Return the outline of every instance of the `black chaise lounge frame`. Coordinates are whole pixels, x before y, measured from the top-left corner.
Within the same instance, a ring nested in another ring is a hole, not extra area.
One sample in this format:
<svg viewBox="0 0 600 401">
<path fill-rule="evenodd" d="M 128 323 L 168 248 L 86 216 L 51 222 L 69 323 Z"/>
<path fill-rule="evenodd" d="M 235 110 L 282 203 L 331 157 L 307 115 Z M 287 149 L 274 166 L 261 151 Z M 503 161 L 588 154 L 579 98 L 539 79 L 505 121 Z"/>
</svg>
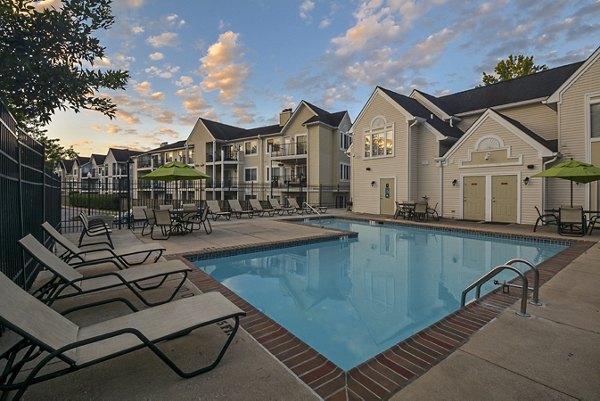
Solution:
<svg viewBox="0 0 600 401">
<path fill-rule="evenodd" d="M 8 400 L 12 392 L 12 400 L 19 400 L 30 385 L 58 377 L 137 350 L 147 347 L 181 378 L 190 378 L 214 369 L 218 365 L 232 341 L 239 327 L 239 317 L 246 314 L 219 293 L 213 292 L 205 293 L 127 315 L 127 319 L 122 328 L 112 330 L 113 320 L 101 323 L 101 334 L 85 337 L 94 333 L 94 329 L 89 330 L 85 327 L 80 327 L 37 300 L 0 273 L 0 299 L 3 305 L 0 315 L 0 323 L 22 337 L 20 341 L 0 355 L 0 361 L 4 361 L 4 367 L 0 374 L 0 401 Z M 216 359 L 210 364 L 192 371 L 184 371 L 155 344 L 160 342 L 184 336 L 194 330 L 233 318 L 235 323 Z M 69 351 L 103 341 L 112 341 L 117 341 L 111 353 L 103 350 L 92 356 Z M 154 329 L 144 324 L 144 320 L 155 318 L 157 314 L 174 325 L 172 329 L 164 328 Z M 48 322 L 53 322 L 57 331 L 74 335 L 75 339 L 71 341 L 43 328 Z M 46 373 L 40 372 L 48 363 L 61 361 L 68 366 Z M 186 313 L 191 312 L 189 318 L 171 321 L 170 316 L 180 308 Z M 199 312 L 195 317 L 192 311 L 219 304 L 208 312 Z M 129 342 L 125 341 L 123 335 L 134 335 L 138 340 Z M 24 372 L 23 367 L 32 365 L 30 372 Z M 26 315 L 34 309 L 35 319 Z M 88 306 L 84 305 L 79 310 Z"/>
</svg>

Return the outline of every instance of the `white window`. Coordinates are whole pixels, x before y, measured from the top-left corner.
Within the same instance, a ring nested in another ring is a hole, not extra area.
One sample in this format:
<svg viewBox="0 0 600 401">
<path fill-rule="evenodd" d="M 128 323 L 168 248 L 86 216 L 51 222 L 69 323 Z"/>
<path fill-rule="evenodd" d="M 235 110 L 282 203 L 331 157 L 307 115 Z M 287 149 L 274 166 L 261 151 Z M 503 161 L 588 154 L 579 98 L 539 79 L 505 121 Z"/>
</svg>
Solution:
<svg viewBox="0 0 600 401">
<path fill-rule="evenodd" d="M 349 181 L 350 179 L 350 165 L 345 163 L 340 163 L 339 173 L 339 177 L 340 181 Z"/>
<path fill-rule="evenodd" d="M 393 126 L 387 126 L 387 127 L 369 130 L 365 133 L 364 144 L 364 158 L 389 156 L 393 156 L 394 144 Z"/>
<path fill-rule="evenodd" d="M 256 182 L 257 180 L 257 168 L 245 168 L 245 181 L 248 182 Z"/>
<path fill-rule="evenodd" d="M 277 138 L 272 138 L 267 140 L 267 153 L 275 152 L 279 152 L 281 147 L 281 138 L 279 137 Z"/>
<path fill-rule="evenodd" d="M 340 149 L 343 150 L 347 150 L 350 145 L 351 145 L 352 141 L 352 139 L 349 133 L 340 131 Z"/>
<path fill-rule="evenodd" d="M 600 98 L 596 98 L 598 99 L 593 99 L 590 105 L 590 128 L 591 138 L 600 138 Z"/>
<path fill-rule="evenodd" d="M 244 151 L 245 155 L 256 155 L 258 151 L 258 141 L 256 140 L 252 140 L 244 143 Z"/>
</svg>

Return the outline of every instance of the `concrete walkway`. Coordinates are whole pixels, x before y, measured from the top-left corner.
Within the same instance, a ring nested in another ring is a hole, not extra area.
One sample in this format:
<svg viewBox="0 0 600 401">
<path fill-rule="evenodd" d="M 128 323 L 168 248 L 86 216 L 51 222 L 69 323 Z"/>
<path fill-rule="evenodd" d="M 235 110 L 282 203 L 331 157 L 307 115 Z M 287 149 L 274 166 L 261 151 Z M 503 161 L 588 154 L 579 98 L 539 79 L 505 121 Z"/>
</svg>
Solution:
<svg viewBox="0 0 600 401">
<path fill-rule="evenodd" d="M 542 307 L 530 306 L 531 319 L 515 316 L 517 305 L 507 310 L 477 333 L 456 352 L 399 392 L 392 396 L 391 400 L 596 400 L 600 398 L 600 246 L 596 244 L 542 287 L 539 298 L 546 304 Z M 31 387 L 25 394 L 25 400 L 263 400 L 318 400 L 316 395 L 242 329 L 218 367 L 212 371 L 192 379 L 180 379 L 150 352 L 140 351 Z M 313 236 L 323 232 L 320 228 L 293 225 L 267 218 L 244 219 L 240 220 L 216 221 L 212 235 L 207 236 L 202 232 L 162 242 L 171 254 Z M 163 349 L 186 367 L 192 368 L 210 356 L 225 335 L 216 327 L 210 327 L 182 338 L 165 343 Z M 459 222 L 443 222 L 453 227 L 519 234 L 531 233 L 531 227 L 514 225 L 496 226 Z M 71 318 L 79 324 L 86 324 L 127 313 L 124 308 L 112 307 L 99 311 L 79 312 Z M 118 246 L 141 241 L 150 242 L 149 238 L 124 230 L 113 234 Z M 11 334 L 0 337 L 0 352 L 12 339 Z M 552 228 L 542 228 L 541 236 L 558 237 Z M 198 291 L 189 282 L 180 296 Z M 583 239 L 597 241 L 600 233 Z M 113 294 L 126 295 L 121 290 Z"/>
</svg>

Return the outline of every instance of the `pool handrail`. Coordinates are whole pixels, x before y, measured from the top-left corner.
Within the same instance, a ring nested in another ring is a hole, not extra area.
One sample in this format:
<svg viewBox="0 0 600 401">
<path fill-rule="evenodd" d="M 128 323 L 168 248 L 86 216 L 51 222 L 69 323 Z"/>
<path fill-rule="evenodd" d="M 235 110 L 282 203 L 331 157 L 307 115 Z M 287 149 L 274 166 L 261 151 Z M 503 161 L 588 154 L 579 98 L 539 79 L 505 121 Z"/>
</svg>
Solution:
<svg viewBox="0 0 600 401">
<path fill-rule="evenodd" d="M 525 264 L 530 267 L 533 272 L 534 276 L 534 280 L 532 292 L 532 299 L 529 303 L 537 306 L 541 306 L 543 304 L 539 300 L 539 283 L 540 275 L 537 266 L 525 259 L 519 258 L 512 258 L 504 264 L 508 265 L 512 265 L 515 263 L 521 263 Z"/>
<path fill-rule="evenodd" d="M 466 294 L 474 288 L 476 288 L 475 300 L 480 298 L 480 291 L 483 284 L 504 270 L 510 270 L 519 275 L 522 281 L 522 290 L 520 311 L 515 313 L 518 315 L 523 317 L 527 317 L 531 316 L 527 313 L 528 283 L 528 278 L 518 269 L 512 265 L 504 264 L 495 267 L 463 290 L 461 297 L 461 308 L 465 306 Z"/>
</svg>

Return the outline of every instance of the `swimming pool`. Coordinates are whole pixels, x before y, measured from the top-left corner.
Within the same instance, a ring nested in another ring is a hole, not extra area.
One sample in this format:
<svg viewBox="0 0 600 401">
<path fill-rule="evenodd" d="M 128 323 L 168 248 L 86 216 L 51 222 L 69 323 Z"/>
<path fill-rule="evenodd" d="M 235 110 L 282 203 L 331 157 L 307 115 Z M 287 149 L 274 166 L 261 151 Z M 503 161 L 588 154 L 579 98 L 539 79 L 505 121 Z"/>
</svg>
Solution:
<svg viewBox="0 0 600 401">
<path fill-rule="evenodd" d="M 465 287 L 493 267 L 515 257 L 520 257 L 539 264 L 567 246 L 536 241 L 502 239 L 482 235 L 389 225 L 376 225 L 348 220 L 334 219 L 313 223 L 333 228 L 358 232 L 358 239 L 337 240 L 194 261 L 196 265 L 344 370 L 350 369 L 446 316 L 459 308 L 460 294 Z M 484 293 L 494 287 L 489 285 L 483 289 Z M 512 278 L 507 271 L 505 278 Z"/>
</svg>

